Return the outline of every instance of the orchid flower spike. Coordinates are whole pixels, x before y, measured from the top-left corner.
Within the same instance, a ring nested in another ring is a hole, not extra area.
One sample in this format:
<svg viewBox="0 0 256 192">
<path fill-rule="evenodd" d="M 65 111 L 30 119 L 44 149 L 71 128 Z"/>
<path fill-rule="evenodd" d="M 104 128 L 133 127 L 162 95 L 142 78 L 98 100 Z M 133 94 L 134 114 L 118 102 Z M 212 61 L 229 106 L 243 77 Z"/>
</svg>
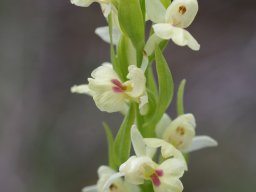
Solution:
<svg viewBox="0 0 256 192">
<path fill-rule="evenodd" d="M 180 46 L 187 46 L 194 50 L 199 50 L 200 46 L 198 43 L 188 31 L 184 29 L 188 27 L 193 21 L 198 11 L 198 4 L 197 0 L 174 0 L 169 6 L 166 10 L 160 0 L 146 0 L 146 7 L 148 16 L 151 21 L 155 23 L 153 27 L 155 34 L 159 37 L 166 40 L 172 39 L 174 43 Z"/>
<path fill-rule="evenodd" d="M 92 96 L 98 108 L 102 111 L 109 112 L 109 113 L 114 112 L 122 112 L 126 111 L 128 102 L 133 101 L 138 103 L 142 114 L 144 112 L 147 105 L 148 101 L 146 93 L 146 79 L 144 73 L 142 69 L 138 68 L 134 65 L 130 65 L 128 69 L 129 72 L 127 76 L 128 81 L 122 82 L 116 73 L 113 69 L 112 65 L 109 63 L 103 63 L 100 67 L 96 68 L 92 73 L 92 78 L 88 78 L 89 83 L 85 85 L 74 86 L 71 88 L 71 92 L 76 93 L 83 93 Z"/>
<path fill-rule="evenodd" d="M 83 192 L 103 192 L 103 188 L 105 184 L 111 176 L 115 175 L 116 173 L 114 170 L 107 166 L 100 166 L 98 170 L 98 174 L 99 180 L 98 179 L 97 185 L 88 186 L 83 188 L 82 191 Z M 124 181 L 123 179 L 119 178 L 118 178 L 111 183 L 107 191 L 108 192 L 139 192 L 140 190 L 138 186 L 130 184 Z"/>
<path fill-rule="evenodd" d="M 160 139 L 150 138 L 145 139 L 141 135 L 135 125 L 131 130 L 131 138 L 134 150 L 136 155 L 131 157 L 119 167 L 119 176 L 124 176 L 126 182 L 136 185 L 143 184 L 147 180 L 151 181 L 155 192 L 160 192 L 171 191 L 180 192 L 183 190 L 183 186 L 179 178 L 183 176 L 185 170 L 187 170 L 187 165 L 182 153 L 170 144 Z M 158 148 L 162 149 L 161 150 L 161 155 L 164 160 L 163 162 L 159 164 L 153 161 L 152 159 L 155 153 Z M 111 183 L 115 176 L 113 176 L 108 183 Z M 109 185 L 105 185 L 106 189 Z"/>
<path fill-rule="evenodd" d="M 190 152 L 204 148 L 217 146 L 217 142 L 215 140 L 208 136 L 195 136 L 195 132 L 196 124 L 193 114 L 184 114 L 179 116 L 171 122 L 170 118 L 166 115 L 162 118 L 157 126 L 156 131 L 157 136 L 172 144 L 178 149 L 183 152 Z"/>
</svg>

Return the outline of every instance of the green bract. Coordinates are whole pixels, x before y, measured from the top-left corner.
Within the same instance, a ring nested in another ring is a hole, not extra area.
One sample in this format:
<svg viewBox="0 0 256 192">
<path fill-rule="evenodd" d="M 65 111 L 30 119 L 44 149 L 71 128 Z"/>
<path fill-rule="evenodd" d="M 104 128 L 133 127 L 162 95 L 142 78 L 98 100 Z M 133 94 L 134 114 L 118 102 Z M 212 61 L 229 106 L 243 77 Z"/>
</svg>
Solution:
<svg viewBox="0 0 256 192">
<path fill-rule="evenodd" d="M 143 50 L 145 42 L 144 38 L 145 34 L 145 27 L 144 29 L 145 24 L 143 14 L 141 8 L 140 2 L 137 0 L 121 0 L 119 4 L 118 17 L 121 29 L 122 29 L 123 33 L 127 35 L 130 39 L 134 46 L 137 52 L 137 65 L 139 66 L 141 65 Z"/>
<path fill-rule="evenodd" d="M 173 97 L 173 93 L 174 87 L 172 75 L 168 65 L 159 47 L 156 47 L 155 52 L 156 66 L 158 79 L 159 87 L 159 91 L 158 89 L 159 96 L 157 101 L 157 105 L 153 116 L 150 120 L 145 123 L 145 129 L 147 129 L 147 135 L 145 136 L 153 136 L 154 134 L 154 130 L 156 125 L 159 121 L 165 112 L 171 102 L 171 101 Z"/>
</svg>

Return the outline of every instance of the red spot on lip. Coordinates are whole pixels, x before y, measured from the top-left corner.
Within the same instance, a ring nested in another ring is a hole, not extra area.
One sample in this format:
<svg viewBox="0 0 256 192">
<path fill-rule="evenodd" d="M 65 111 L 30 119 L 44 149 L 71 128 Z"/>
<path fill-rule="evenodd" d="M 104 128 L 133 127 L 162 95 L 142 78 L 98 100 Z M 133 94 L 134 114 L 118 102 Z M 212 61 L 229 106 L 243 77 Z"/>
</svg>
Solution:
<svg viewBox="0 0 256 192">
<path fill-rule="evenodd" d="M 157 187 L 159 187 L 161 183 L 160 179 L 158 178 L 164 175 L 163 170 L 155 170 L 155 172 L 150 176 L 153 184 Z"/>
<path fill-rule="evenodd" d="M 115 85 L 112 87 L 112 89 L 113 91 L 117 93 L 122 93 L 128 88 L 122 84 L 119 80 L 115 79 L 114 79 L 110 81 Z"/>
<path fill-rule="evenodd" d="M 161 183 L 159 177 L 155 174 L 154 173 L 151 177 L 152 181 L 153 184 L 158 187 L 158 185 L 159 187 Z"/>
<path fill-rule="evenodd" d="M 157 175 L 158 176 L 163 176 L 163 170 L 156 170 L 155 172 Z"/>
</svg>

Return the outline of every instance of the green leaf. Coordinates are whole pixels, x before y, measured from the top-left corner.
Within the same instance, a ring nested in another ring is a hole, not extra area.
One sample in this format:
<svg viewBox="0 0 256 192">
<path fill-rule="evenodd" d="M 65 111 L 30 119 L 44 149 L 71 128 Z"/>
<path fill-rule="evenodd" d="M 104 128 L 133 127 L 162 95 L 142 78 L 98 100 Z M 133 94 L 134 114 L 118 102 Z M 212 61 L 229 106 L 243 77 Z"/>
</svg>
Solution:
<svg viewBox="0 0 256 192">
<path fill-rule="evenodd" d="M 137 66 L 140 66 L 141 64 L 143 54 L 143 50 L 145 42 L 144 36 L 145 30 L 145 25 L 143 15 L 141 8 L 140 1 L 138 0 L 121 0 L 119 6 L 118 15 L 120 26 L 123 32 L 129 37 L 135 48 L 137 52 Z"/>
<path fill-rule="evenodd" d="M 151 121 L 148 121 L 145 125 L 146 129 L 148 130 L 146 135 L 151 137 L 155 135 L 154 130 L 156 125 L 159 121 L 172 101 L 173 95 L 174 85 L 172 75 L 168 65 L 159 47 L 157 46 L 155 50 L 156 67 L 159 86 L 159 95 L 156 110 L 154 115 Z"/>
<path fill-rule="evenodd" d="M 133 46 L 129 38 L 123 34 L 120 39 L 117 50 L 117 55 L 119 65 L 116 67 L 118 67 L 119 75 L 121 79 L 121 80 L 125 81 L 128 73 L 128 66 L 134 64 L 132 65 L 136 64 L 136 51 Z"/>
<path fill-rule="evenodd" d="M 155 112 L 157 104 L 157 98 L 156 96 L 151 90 L 147 89 L 148 101 L 148 112 L 145 117 L 146 121 L 150 119 L 151 119 Z"/>
<path fill-rule="evenodd" d="M 115 151 L 116 154 L 119 158 L 121 162 L 121 163 L 125 162 L 128 158 L 130 154 L 131 143 L 130 132 L 131 128 L 134 123 L 135 117 L 135 108 L 134 104 L 131 104 L 130 107 L 129 111 L 126 116 L 122 123 L 120 128 L 118 132 L 114 143 Z M 120 166 L 120 165 L 121 164 L 117 165 Z"/>
<path fill-rule="evenodd" d="M 158 113 L 156 113 L 156 116 L 159 121 L 160 119 L 170 104 L 172 100 L 173 96 L 174 89 L 174 85 L 172 75 L 167 62 L 166 61 L 159 47 L 156 47 L 155 54 L 156 64 L 157 74 L 159 86 L 159 90 L 158 107 L 157 106 Z"/>
<path fill-rule="evenodd" d="M 117 161 L 118 163 L 118 160 L 114 158 L 116 158 L 116 156 L 114 150 L 114 142 L 113 135 L 110 128 L 107 123 L 103 122 L 103 126 L 105 131 L 108 143 L 108 163 L 111 168 L 115 169 L 117 168 L 116 163 Z"/>
<path fill-rule="evenodd" d="M 143 118 L 141 114 L 140 113 L 139 104 L 136 103 L 135 111 L 136 117 L 136 124 L 138 129 L 142 134 L 143 136 L 143 126 L 142 128 L 143 124 Z"/>
<path fill-rule="evenodd" d="M 169 41 L 165 40 L 161 41 L 159 44 L 159 46 L 161 50 L 162 52 L 168 44 Z M 149 56 L 149 63 L 151 63 L 155 58 L 155 54 L 153 54 Z"/>
<path fill-rule="evenodd" d="M 145 4 L 145 0 L 140 0 L 140 4 L 142 12 L 143 17 L 143 21 L 145 21 L 146 9 Z"/>
<path fill-rule="evenodd" d="M 146 71 L 146 76 L 147 80 L 146 85 L 148 89 L 149 87 L 149 89 L 157 98 L 158 93 L 157 86 L 155 82 L 155 78 L 153 72 L 152 65 L 148 66 L 148 67 Z"/>
<path fill-rule="evenodd" d="M 177 96 L 177 114 L 180 115 L 184 114 L 184 92 L 186 81 L 187 80 L 183 79 L 180 84 L 178 89 Z"/>
<path fill-rule="evenodd" d="M 144 117 L 144 122 L 151 120 L 151 119 L 155 112 L 157 104 L 158 93 L 158 89 L 156 84 L 155 79 L 153 72 L 152 65 L 149 65 L 145 73 L 146 75 L 147 82 L 146 82 L 148 101 L 148 111 L 146 115 Z M 140 130 L 143 136 L 145 135 L 144 133 L 144 129 Z"/>
<path fill-rule="evenodd" d="M 140 185 L 140 187 L 142 192 L 153 192 L 154 190 L 153 186 L 151 181 L 147 180 L 146 179 L 142 185 Z"/>
<path fill-rule="evenodd" d="M 118 6 L 118 1 L 120 0 L 111 0 L 111 4 L 114 5 L 114 6 L 117 10 Z"/>
</svg>

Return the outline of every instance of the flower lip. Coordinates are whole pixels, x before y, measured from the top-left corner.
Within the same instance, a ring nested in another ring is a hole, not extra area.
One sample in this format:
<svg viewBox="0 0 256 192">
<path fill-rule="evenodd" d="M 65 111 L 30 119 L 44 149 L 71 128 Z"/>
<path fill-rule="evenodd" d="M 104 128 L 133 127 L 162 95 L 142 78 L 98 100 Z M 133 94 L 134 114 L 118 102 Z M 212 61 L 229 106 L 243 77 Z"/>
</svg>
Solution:
<svg viewBox="0 0 256 192">
<path fill-rule="evenodd" d="M 159 177 L 162 177 L 163 175 L 163 170 L 158 169 L 156 170 L 155 171 L 150 177 L 152 181 L 153 184 L 157 187 L 161 185 L 161 182 Z"/>
<path fill-rule="evenodd" d="M 163 176 L 164 174 L 163 170 L 158 169 L 155 171 L 158 176 Z"/>
<path fill-rule="evenodd" d="M 185 6 L 183 6 L 183 5 L 179 7 L 179 12 L 182 16 L 183 15 L 185 14 L 187 10 Z"/>
<path fill-rule="evenodd" d="M 114 85 L 112 88 L 113 91 L 117 93 L 122 93 L 126 91 L 127 90 L 127 86 L 123 85 L 120 81 L 116 79 L 112 79 L 111 81 Z"/>
</svg>

